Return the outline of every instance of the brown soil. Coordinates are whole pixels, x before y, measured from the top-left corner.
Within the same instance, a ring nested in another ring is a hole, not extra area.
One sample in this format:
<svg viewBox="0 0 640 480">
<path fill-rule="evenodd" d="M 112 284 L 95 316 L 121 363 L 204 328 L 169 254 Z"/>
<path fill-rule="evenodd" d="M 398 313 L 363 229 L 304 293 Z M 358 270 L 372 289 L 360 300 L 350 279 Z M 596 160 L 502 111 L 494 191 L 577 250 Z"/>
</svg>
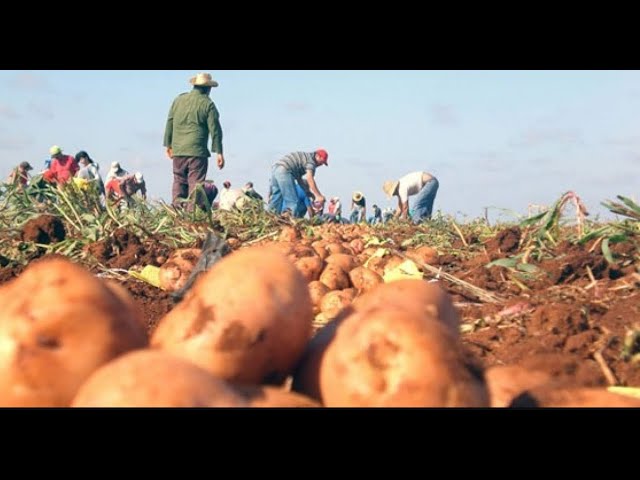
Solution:
<svg viewBox="0 0 640 480">
<path fill-rule="evenodd" d="M 24 226 L 21 233 L 21 239 L 26 242 L 33 242 L 41 244 L 53 244 L 63 241 L 66 237 L 66 233 L 64 225 L 60 218 L 49 215 L 42 215 L 28 221 Z"/>
<path fill-rule="evenodd" d="M 139 238 L 134 234 L 123 229 L 117 229 L 112 236 L 104 240 L 91 244 L 87 248 L 89 253 L 101 264 L 110 268 L 121 269 L 128 269 L 135 265 L 145 266 L 150 265 L 158 266 L 162 264 L 163 260 L 167 258 L 170 252 L 170 248 L 161 244 L 156 240 L 148 240 L 143 244 Z"/>
</svg>

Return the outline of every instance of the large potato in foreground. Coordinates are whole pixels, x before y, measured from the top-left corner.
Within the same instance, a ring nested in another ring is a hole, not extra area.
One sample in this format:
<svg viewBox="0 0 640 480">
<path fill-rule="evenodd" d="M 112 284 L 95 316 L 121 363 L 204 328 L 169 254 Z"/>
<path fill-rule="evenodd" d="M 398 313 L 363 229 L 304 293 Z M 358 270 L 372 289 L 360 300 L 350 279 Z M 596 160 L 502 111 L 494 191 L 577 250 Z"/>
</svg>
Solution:
<svg viewBox="0 0 640 480">
<path fill-rule="evenodd" d="M 72 407 L 245 407 L 249 404 L 230 386 L 203 369 L 187 361 L 157 350 L 145 349 L 124 355 L 96 370 L 81 387 L 72 403 Z"/>
<path fill-rule="evenodd" d="M 177 291 L 185 285 L 201 254 L 201 249 L 192 248 L 190 249 L 180 249 L 173 252 L 164 264 L 160 267 L 159 276 L 160 286 L 163 290 L 171 292 Z"/>
<path fill-rule="evenodd" d="M 365 294 L 354 299 L 353 305 L 356 310 L 363 310 L 371 308 L 385 308 L 406 310 L 422 315 L 438 319 L 452 331 L 458 337 L 460 326 L 460 318 L 449 295 L 436 283 L 432 283 L 421 280 L 400 280 L 392 282 L 380 284 L 374 287 Z"/>
<path fill-rule="evenodd" d="M 295 365 L 312 333 L 312 308 L 306 281 L 294 266 L 280 253 L 268 247 L 253 247 L 237 251 L 223 258 L 197 280 L 190 295 L 162 319 L 152 337 L 151 345 L 191 360 L 221 378 L 241 383 L 281 382 Z"/>
<path fill-rule="evenodd" d="M 16 279 L 0 289 L 0 406 L 68 406 L 79 387 L 94 370 L 126 351 L 145 347 L 147 343 L 146 334 L 130 304 L 124 302 L 101 281 L 82 268 L 65 259 L 56 257 L 33 263 Z"/>
<path fill-rule="evenodd" d="M 317 408 L 322 406 L 319 403 L 303 395 L 292 392 L 286 391 L 281 388 L 270 386 L 243 386 L 235 385 L 234 389 L 248 401 L 249 407 L 258 408 Z"/>
<path fill-rule="evenodd" d="M 354 313 L 344 319 L 337 329 L 334 339 L 329 344 L 320 365 L 320 386 L 322 399 L 327 407 L 484 407 L 489 405 L 488 394 L 481 374 L 470 369 L 465 362 L 458 339 L 446 325 L 433 318 L 426 318 L 409 311 L 376 308 Z"/>
<path fill-rule="evenodd" d="M 294 372 L 293 379 L 292 390 L 298 392 L 323 403 L 320 386 L 320 370 L 322 361 L 325 353 L 329 345 L 335 337 L 337 328 L 344 319 L 353 312 L 352 307 L 348 307 L 335 318 L 321 328 L 306 346 L 304 353 Z"/>
<path fill-rule="evenodd" d="M 509 405 L 514 408 L 530 408 L 534 407 L 549 408 L 614 408 L 625 407 L 640 408 L 640 399 L 609 392 L 604 389 L 592 388 L 549 388 L 544 386 L 539 388 L 533 389 L 520 395 Z"/>
<path fill-rule="evenodd" d="M 515 365 L 507 366 L 495 366 L 491 367 L 485 371 L 485 378 L 490 395 L 491 403 L 491 407 L 508 407 L 514 399 L 526 391 L 534 388 L 539 387 L 552 381 L 552 377 L 549 373 L 537 370 L 531 370 Z"/>
</svg>

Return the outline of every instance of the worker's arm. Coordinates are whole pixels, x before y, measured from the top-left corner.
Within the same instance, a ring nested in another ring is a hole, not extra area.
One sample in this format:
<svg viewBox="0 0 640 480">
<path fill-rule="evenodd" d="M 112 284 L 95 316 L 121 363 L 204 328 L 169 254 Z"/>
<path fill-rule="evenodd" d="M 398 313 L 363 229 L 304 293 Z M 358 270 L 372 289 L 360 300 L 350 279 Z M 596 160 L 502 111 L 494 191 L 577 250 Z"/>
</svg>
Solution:
<svg viewBox="0 0 640 480">
<path fill-rule="evenodd" d="M 311 170 L 307 170 L 306 174 L 306 178 L 309 188 L 315 197 L 315 201 L 320 202 L 324 204 L 325 202 L 325 198 L 320 192 L 315 181 L 313 173 Z"/>
</svg>

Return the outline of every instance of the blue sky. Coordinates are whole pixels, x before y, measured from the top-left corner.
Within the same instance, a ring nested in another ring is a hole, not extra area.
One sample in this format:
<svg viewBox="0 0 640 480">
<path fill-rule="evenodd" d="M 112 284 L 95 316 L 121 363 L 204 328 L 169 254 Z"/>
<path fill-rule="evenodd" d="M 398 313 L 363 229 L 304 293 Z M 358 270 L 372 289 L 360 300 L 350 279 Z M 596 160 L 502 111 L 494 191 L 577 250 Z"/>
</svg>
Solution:
<svg viewBox="0 0 640 480">
<path fill-rule="evenodd" d="M 48 155 L 48 147 L 58 143 L 69 155 L 85 149 L 101 166 L 103 177 L 114 159 L 130 171 L 144 172 L 150 197 L 170 201 L 172 172 L 162 144 L 166 115 L 175 96 L 190 89 L 189 78 L 199 71 L 209 71 L 220 84 L 211 94 L 221 114 L 226 162 L 223 172 L 210 165 L 208 177 L 220 184 L 227 178 L 237 187 L 252 179 L 258 191 L 266 195 L 271 165 L 285 154 L 295 150 L 310 151 L 323 146 L 329 153 L 329 166 L 318 169 L 316 178 L 324 196 L 338 196 L 347 207 L 353 190 L 363 190 L 370 204 L 393 206 L 380 189 L 384 181 L 421 169 L 438 176 L 441 185 L 434 208 L 461 218 L 482 216 L 484 207 L 498 207 L 525 213 L 529 204 L 548 205 L 569 189 L 578 192 L 594 215 L 605 211 L 598 203 L 619 194 L 636 198 L 636 172 L 640 157 L 640 71 L 402 71 L 326 70 L 317 71 L 221 70 L 198 68 L 188 71 L 71 71 L 0 71 L 0 175 L 6 177 L 13 166 L 26 159 L 39 169 Z M 497 218 L 499 211 L 491 210 L 490 218 Z"/>
</svg>

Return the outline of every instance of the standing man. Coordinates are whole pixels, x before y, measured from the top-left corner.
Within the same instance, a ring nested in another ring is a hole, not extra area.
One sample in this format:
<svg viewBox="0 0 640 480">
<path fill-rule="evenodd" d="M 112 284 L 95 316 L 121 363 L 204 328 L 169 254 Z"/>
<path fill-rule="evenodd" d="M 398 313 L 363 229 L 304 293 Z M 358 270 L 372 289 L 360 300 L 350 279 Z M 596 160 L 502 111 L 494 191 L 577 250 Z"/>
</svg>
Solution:
<svg viewBox="0 0 640 480">
<path fill-rule="evenodd" d="M 432 214 L 433 204 L 439 187 L 439 183 L 436 177 L 424 171 L 418 171 L 406 175 L 395 181 L 385 181 L 383 185 L 383 190 L 389 198 L 396 196 L 398 197 L 398 206 L 393 217 L 404 219 L 408 219 L 409 205 L 408 200 L 410 196 L 415 195 L 415 200 L 413 208 L 414 212 L 412 219 L 414 223 L 418 223 L 426 219 L 430 219 Z"/>
<path fill-rule="evenodd" d="M 207 142 L 210 135 L 212 142 L 212 151 L 217 154 L 217 167 L 223 170 L 225 163 L 222 144 L 222 131 L 219 120 L 219 113 L 214 103 L 209 96 L 212 88 L 219 86 L 209 73 L 200 73 L 190 79 L 193 88 L 191 92 L 181 94 L 174 101 L 170 109 L 165 127 L 164 143 L 167 155 L 173 162 L 173 180 L 172 195 L 173 205 L 177 206 L 179 200 L 189 198 L 193 193 L 198 184 L 202 184 L 205 180 L 208 168 L 208 160 L 211 154 L 207 147 Z"/>
<path fill-rule="evenodd" d="M 298 199 L 295 186 L 296 181 L 303 189 L 307 190 L 303 177 L 316 202 L 324 204 L 325 198 L 320 192 L 315 181 L 315 171 L 318 166 L 328 165 L 328 152 L 322 148 L 312 152 L 294 152 L 287 155 L 273 165 L 269 199 L 269 208 L 277 214 L 289 209 L 292 215 L 296 210 Z"/>
</svg>

